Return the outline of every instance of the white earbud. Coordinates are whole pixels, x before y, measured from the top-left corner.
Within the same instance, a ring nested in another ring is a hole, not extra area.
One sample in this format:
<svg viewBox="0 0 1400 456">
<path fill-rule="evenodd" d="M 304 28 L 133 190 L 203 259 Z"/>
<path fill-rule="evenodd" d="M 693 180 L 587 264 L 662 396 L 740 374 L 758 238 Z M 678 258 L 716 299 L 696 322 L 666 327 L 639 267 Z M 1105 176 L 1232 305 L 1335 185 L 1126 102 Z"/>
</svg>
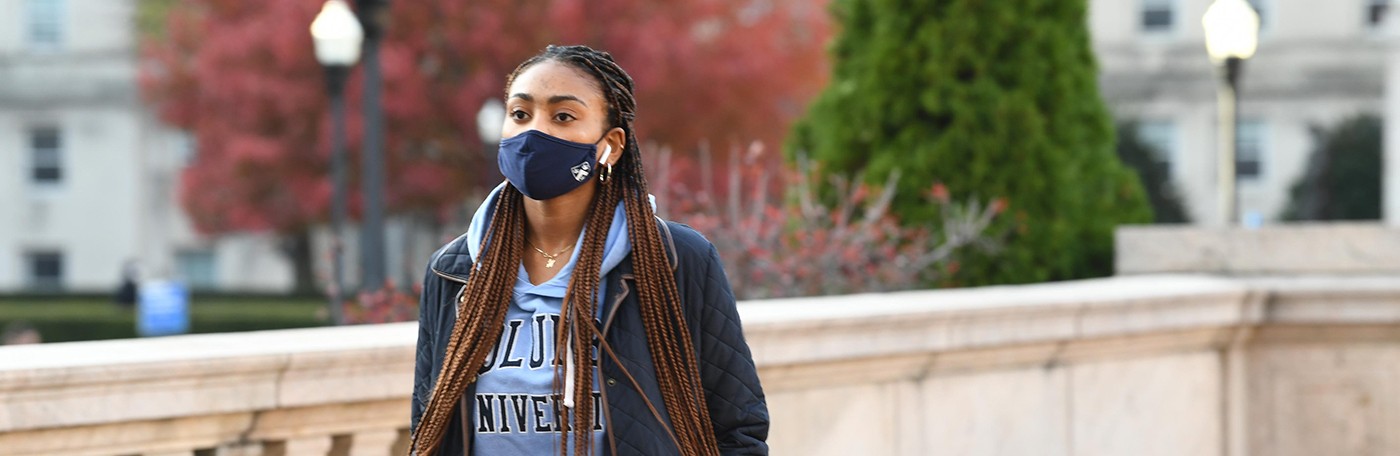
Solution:
<svg viewBox="0 0 1400 456">
<path fill-rule="evenodd" d="M 606 164 L 610 156 L 612 149 L 610 145 L 610 144 L 606 145 L 605 146 L 605 152 L 600 162 Z"/>
</svg>

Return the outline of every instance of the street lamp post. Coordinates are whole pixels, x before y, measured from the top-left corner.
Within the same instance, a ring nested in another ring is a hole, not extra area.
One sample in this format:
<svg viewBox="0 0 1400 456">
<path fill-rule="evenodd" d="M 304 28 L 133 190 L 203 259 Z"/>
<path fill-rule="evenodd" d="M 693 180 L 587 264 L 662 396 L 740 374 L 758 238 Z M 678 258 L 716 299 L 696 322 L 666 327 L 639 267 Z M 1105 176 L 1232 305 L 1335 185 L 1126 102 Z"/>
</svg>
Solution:
<svg viewBox="0 0 1400 456">
<path fill-rule="evenodd" d="M 377 289 L 385 284 L 384 184 L 383 129 L 381 97 L 382 76 L 379 58 L 379 47 L 384 29 L 384 16 L 388 0 L 356 0 L 360 22 L 364 30 L 364 112 L 364 135 L 361 160 L 361 186 L 364 205 L 364 214 L 361 233 L 362 275 L 361 287 Z"/>
<path fill-rule="evenodd" d="M 1218 96 L 1218 153 L 1219 213 L 1223 225 L 1228 226 L 1237 223 L 1236 156 L 1238 122 L 1239 80 L 1244 61 L 1254 56 L 1258 43 L 1259 15 L 1245 0 L 1215 0 L 1208 8 L 1202 19 L 1207 50 L 1212 61 L 1220 70 L 1221 75 Z"/>
<path fill-rule="evenodd" d="M 317 59 L 325 69 L 332 116 L 331 153 L 331 163 L 334 192 L 332 206 L 332 263 L 333 287 L 329 312 L 333 324 L 343 324 L 342 308 L 345 290 L 343 259 L 343 242 L 342 229 L 347 217 L 347 197 L 345 144 L 346 138 L 344 87 L 350 70 L 360 58 L 363 33 L 358 21 L 344 0 L 328 0 L 310 27 Z"/>
<path fill-rule="evenodd" d="M 495 165 L 501 136 L 502 126 L 505 120 L 505 107 L 499 99 L 493 97 L 486 100 L 478 112 L 476 117 L 478 133 L 483 145 L 483 155 L 489 161 L 480 175 L 488 187 L 493 186 L 503 178 Z"/>
</svg>

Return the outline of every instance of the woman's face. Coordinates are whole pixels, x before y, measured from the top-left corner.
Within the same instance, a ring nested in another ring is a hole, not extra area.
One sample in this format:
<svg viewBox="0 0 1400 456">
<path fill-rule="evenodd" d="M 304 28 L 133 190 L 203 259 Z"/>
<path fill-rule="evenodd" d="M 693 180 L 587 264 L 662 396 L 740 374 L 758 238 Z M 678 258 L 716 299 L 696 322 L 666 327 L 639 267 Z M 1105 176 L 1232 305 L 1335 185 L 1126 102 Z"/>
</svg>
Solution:
<svg viewBox="0 0 1400 456">
<path fill-rule="evenodd" d="M 530 67 L 516 77 L 507 91 L 506 116 L 502 129 L 502 138 L 509 138 L 533 129 L 566 140 L 582 143 L 597 143 L 600 151 L 605 143 L 598 143 L 605 132 L 609 132 L 606 103 L 596 81 L 584 73 L 566 64 L 550 60 L 546 60 Z M 620 144 L 612 144 L 614 152 L 620 150 Z"/>
</svg>

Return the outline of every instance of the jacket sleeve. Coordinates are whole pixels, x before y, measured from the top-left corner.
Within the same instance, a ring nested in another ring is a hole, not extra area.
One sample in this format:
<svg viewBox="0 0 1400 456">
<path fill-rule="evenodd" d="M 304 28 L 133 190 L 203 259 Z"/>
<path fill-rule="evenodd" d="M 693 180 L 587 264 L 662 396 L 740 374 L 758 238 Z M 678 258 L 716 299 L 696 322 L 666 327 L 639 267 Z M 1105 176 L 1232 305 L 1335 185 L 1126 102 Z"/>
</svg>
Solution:
<svg viewBox="0 0 1400 456">
<path fill-rule="evenodd" d="M 768 455 L 767 437 L 769 428 L 769 418 L 765 398 L 750 350 L 744 338 L 734 296 L 716 249 L 711 244 L 699 284 L 703 300 L 699 346 L 701 376 L 710 415 L 721 452 L 725 455 Z"/>
<path fill-rule="evenodd" d="M 437 323 L 433 318 L 437 313 L 428 303 L 440 302 L 435 297 L 439 291 L 435 283 L 437 279 L 429 269 L 426 273 L 423 283 L 419 306 L 418 329 L 416 348 L 414 382 L 411 405 L 411 420 L 410 433 L 414 432 L 427 405 L 435 379 L 433 373 L 435 328 Z"/>
</svg>

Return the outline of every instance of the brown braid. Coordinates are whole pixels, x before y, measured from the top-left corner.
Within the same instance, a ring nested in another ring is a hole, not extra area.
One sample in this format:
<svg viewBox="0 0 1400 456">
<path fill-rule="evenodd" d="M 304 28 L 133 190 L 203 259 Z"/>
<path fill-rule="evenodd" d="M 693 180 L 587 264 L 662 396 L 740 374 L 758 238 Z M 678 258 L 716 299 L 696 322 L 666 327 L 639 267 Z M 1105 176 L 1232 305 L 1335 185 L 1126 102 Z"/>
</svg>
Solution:
<svg viewBox="0 0 1400 456">
<path fill-rule="evenodd" d="M 561 410 L 560 455 L 566 454 L 571 435 L 577 456 L 592 455 L 595 400 L 592 395 L 596 327 L 597 295 L 606 240 L 617 206 L 622 203 L 627 219 L 642 319 L 660 390 L 681 454 L 689 456 L 714 455 L 719 453 L 699 375 L 698 363 L 673 271 L 648 198 L 648 188 L 633 127 L 636 105 L 632 78 L 607 53 L 580 46 L 552 46 L 523 63 L 507 78 L 506 89 L 521 72 L 538 63 L 551 60 L 568 64 L 596 78 L 608 106 L 609 124 L 624 129 L 627 139 L 611 180 L 599 186 L 585 223 L 584 241 L 563 303 L 555 340 L 555 395 L 561 409 L 566 365 L 564 357 L 572 353 L 575 381 L 572 388 L 576 407 Z M 446 432 L 455 406 L 500 337 L 521 258 L 524 224 L 521 194 L 508 184 L 495 206 L 481 256 L 467 283 L 463 302 L 445 354 L 445 361 L 411 446 L 419 456 L 433 455 Z"/>
<path fill-rule="evenodd" d="M 457 317 L 444 356 L 444 364 L 433 388 L 428 405 L 413 436 L 414 455 L 432 455 L 447 430 L 456 404 L 468 385 L 475 381 L 476 375 L 495 345 L 478 343 L 485 340 L 498 340 L 503 329 L 503 322 L 520 263 L 524 232 L 522 194 L 508 185 L 497 199 L 490 228 L 483 240 L 483 249 L 463 290 Z"/>
</svg>

